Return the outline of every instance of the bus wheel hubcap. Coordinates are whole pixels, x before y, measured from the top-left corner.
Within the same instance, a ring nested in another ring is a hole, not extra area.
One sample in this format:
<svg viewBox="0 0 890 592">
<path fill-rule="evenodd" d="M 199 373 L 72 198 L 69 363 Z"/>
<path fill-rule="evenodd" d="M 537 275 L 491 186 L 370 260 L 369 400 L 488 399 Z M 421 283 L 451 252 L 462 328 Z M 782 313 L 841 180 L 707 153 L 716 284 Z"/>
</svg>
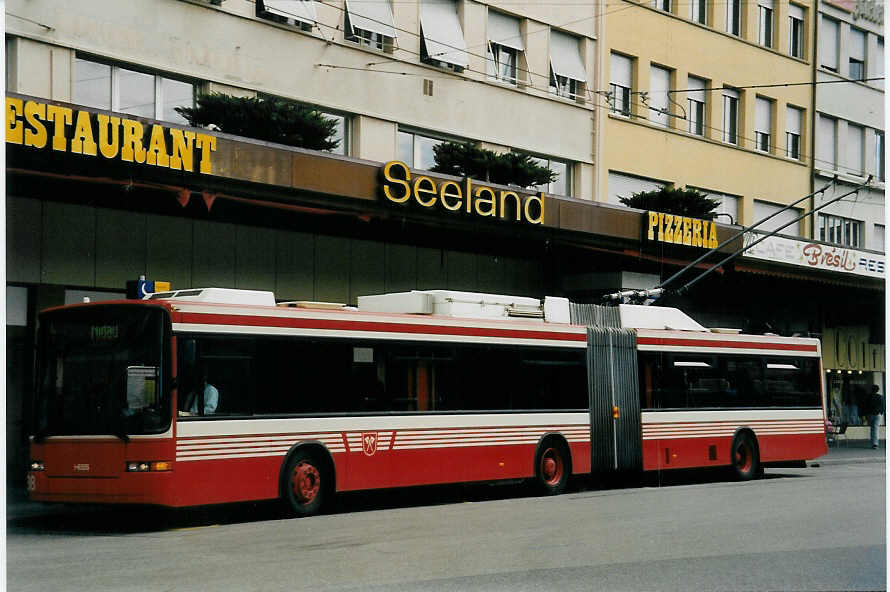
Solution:
<svg viewBox="0 0 890 592">
<path fill-rule="evenodd" d="M 749 471 L 751 464 L 751 455 L 749 454 L 748 447 L 744 444 L 740 444 L 736 450 L 736 465 L 740 470 L 745 471 Z"/>
<path fill-rule="evenodd" d="M 311 503 L 320 490 L 320 485 L 321 481 L 319 472 L 317 468 L 310 463 L 301 462 L 296 465 L 292 478 L 292 489 L 298 501 L 302 503 Z"/>
<path fill-rule="evenodd" d="M 548 485 L 553 485 L 557 483 L 561 480 L 563 471 L 561 455 L 553 449 L 547 449 L 542 457 L 541 469 L 543 478 Z"/>
</svg>

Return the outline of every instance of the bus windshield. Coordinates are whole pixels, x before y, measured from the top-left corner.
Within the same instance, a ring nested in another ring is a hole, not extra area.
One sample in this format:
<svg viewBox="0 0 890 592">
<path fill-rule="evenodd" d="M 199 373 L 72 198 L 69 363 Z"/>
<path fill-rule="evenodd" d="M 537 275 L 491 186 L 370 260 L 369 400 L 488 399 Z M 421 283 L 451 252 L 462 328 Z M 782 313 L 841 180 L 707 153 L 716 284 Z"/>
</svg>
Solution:
<svg viewBox="0 0 890 592">
<path fill-rule="evenodd" d="M 116 435 L 126 441 L 129 435 L 165 432 L 171 423 L 170 390 L 166 380 L 165 311 L 159 308 L 129 305 L 96 306 L 54 311 L 42 314 L 38 339 L 38 375 L 35 408 L 34 436 L 38 440 L 53 435 Z"/>
</svg>

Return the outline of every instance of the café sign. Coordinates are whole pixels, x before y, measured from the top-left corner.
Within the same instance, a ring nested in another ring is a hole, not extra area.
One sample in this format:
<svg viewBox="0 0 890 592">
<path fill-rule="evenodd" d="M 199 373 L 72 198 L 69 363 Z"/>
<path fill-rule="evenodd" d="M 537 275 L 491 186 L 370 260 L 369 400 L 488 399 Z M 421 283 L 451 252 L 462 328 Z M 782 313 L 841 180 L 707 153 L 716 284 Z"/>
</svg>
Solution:
<svg viewBox="0 0 890 592">
<path fill-rule="evenodd" d="M 781 237 L 772 236 L 746 250 L 743 256 L 808 268 L 882 279 L 885 277 L 885 256 L 882 254 L 866 252 L 848 248 Z M 757 234 L 746 236 L 745 244 L 750 245 L 760 238 Z"/>
<path fill-rule="evenodd" d="M 194 130 L 185 130 L 108 114 L 79 110 L 64 106 L 7 96 L 5 106 L 5 135 L 7 144 L 16 144 L 38 149 L 50 147 L 53 151 L 134 163 L 205 174 L 212 173 L 211 155 L 216 149 L 216 137 Z"/>
</svg>

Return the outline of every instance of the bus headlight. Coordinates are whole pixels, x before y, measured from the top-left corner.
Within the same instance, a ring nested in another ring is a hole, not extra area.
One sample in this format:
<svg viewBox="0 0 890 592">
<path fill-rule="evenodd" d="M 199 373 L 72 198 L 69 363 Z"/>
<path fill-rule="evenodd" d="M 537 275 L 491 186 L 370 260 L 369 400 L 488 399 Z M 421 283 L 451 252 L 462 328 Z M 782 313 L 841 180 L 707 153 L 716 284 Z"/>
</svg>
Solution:
<svg viewBox="0 0 890 592">
<path fill-rule="evenodd" d="M 44 471 L 45 467 L 43 461 L 35 460 L 30 461 L 29 470 L 32 471 Z"/>
<path fill-rule="evenodd" d="M 168 461 L 128 461 L 126 464 L 126 468 L 127 472 L 163 472 L 172 470 L 172 463 Z"/>
</svg>

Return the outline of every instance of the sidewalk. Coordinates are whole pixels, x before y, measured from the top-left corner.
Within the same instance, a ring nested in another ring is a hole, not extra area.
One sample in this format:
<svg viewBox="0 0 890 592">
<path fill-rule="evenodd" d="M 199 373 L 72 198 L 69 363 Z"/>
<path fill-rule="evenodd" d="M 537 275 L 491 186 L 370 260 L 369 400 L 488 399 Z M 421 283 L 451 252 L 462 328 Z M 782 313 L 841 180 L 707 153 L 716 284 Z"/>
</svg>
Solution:
<svg viewBox="0 0 890 592">
<path fill-rule="evenodd" d="M 829 449 L 827 454 L 817 459 L 807 462 L 807 466 L 816 466 L 834 464 L 877 463 L 886 463 L 886 440 L 881 440 L 879 449 L 872 449 L 869 440 L 848 440 L 842 439 L 837 443 L 832 445 Z"/>
</svg>

